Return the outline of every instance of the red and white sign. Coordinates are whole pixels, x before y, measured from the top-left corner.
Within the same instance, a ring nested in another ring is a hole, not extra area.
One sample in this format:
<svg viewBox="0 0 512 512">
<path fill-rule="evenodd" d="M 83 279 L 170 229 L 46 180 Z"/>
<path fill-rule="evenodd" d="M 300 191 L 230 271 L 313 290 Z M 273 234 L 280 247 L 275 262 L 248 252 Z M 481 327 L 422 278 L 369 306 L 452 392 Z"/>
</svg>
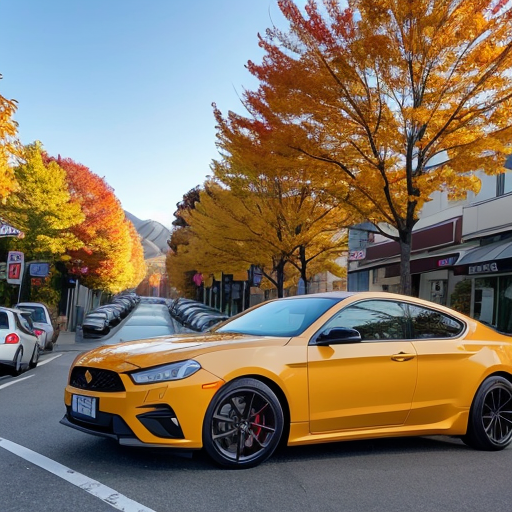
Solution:
<svg viewBox="0 0 512 512">
<path fill-rule="evenodd" d="M 7 282 L 11 284 L 20 285 L 22 281 L 24 269 L 24 253 L 17 251 L 9 251 L 7 261 Z"/>
</svg>

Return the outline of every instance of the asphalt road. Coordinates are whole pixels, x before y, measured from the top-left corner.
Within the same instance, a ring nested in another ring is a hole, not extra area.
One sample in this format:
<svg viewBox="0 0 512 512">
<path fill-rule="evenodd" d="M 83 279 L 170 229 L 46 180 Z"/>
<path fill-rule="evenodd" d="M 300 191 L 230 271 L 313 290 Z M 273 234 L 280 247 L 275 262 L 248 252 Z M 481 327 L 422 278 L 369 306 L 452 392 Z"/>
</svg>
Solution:
<svg viewBox="0 0 512 512">
<path fill-rule="evenodd" d="M 69 368 L 77 353 L 103 342 L 93 341 L 58 347 L 55 352 L 44 354 L 38 367 L 16 378 L 0 376 L 0 512 L 30 512 L 47 511 L 70 512 L 137 511 L 178 512 L 341 511 L 510 511 L 512 507 L 512 448 L 496 453 L 472 451 L 455 438 L 412 438 L 340 443 L 283 449 L 262 465 L 249 470 L 233 471 L 219 469 L 200 453 L 188 459 L 163 450 L 119 447 L 115 442 L 81 433 L 58 423 L 64 414 L 63 393 Z M 166 312 L 161 306 L 151 305 L 152 316 L 166 319 Z M 123 326 L 117 333 L 122 337 Z"/>
</svg>

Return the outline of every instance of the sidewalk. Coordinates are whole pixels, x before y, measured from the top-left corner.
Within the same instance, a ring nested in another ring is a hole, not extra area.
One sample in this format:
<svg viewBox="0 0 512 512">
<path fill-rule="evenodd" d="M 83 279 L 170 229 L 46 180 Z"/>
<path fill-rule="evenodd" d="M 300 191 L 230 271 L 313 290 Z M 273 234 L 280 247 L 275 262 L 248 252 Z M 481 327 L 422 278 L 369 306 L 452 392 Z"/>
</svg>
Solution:
<svg viewBox="0 0 512 512">
<path fill-rule="evenodd" d="M 60 331 L 56 341 L 56 345 L 65 345 L 74 344 L 75 342 L 75 338 L 76 332 Z"/>
</svg>

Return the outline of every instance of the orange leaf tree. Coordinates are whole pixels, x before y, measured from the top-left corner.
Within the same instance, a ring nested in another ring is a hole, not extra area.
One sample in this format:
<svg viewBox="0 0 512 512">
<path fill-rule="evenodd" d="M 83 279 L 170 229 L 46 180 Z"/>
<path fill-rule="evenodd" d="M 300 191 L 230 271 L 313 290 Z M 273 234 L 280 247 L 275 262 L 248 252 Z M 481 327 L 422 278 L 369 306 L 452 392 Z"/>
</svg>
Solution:
<svg viewBox="0 0 512 512">
<path fill-rule="evenodd" d="M 257 91 L 244 93 L 243 101 L 251 115 L 273 130 L 276 141 L 303 156 L 310 170 L 314 187 L 374 223 L 382 233 L 399 242 L 401 249 L 401 291 L 411 293 L 410 256 L 412 231 L 421 208 L 434 191 L 446 191 L 454 197 L 461 197 L 469 190 L 478 191 L 481 182 L 474 173 L 477 169 L 489 174 L 503 172 L 504 161 L 512 149 L 512 76 L 512 13 L 510 0 L 352 0 L 343 9 L 337 0 L 324 0 L 320 6 L 313 0 L 308 0 L 304 11 L 292 0 L 280 0 L 278 4 L 290 27 L 286 32 L 273 27 L 259 43 L 266 53 L 261 64 L 249 62 L 248 69 L 261 82 Z M 241 130 L 246 121 L 240 116 L 235 120 Z M 382 224 L 393 227 L 391 233 Z"/>
<path fill-rule="evenodd" d="M 68 251 L 69 260 L 68 265 L 69 271 L 81 276 L 83 283 L 92 288 L 115 293 L 134 287 L 143 279 L 145 272 L 142 247 L 139 236 L 130 221 L 126 219 L 121 205 L 113 190 L 106 182 L 87 167 L 68 158 L 56 158 L 45 155 L 46 166 L 56 165 L 65 170 L 69 189 L 71 196 L 80 205 L 85 218 L 82 223 L 71 228 L 72 233 L 84 244 L 80 249 Z"/>
<path fill-rule="evenodd" d="M 10 164 L 10 158 L 18 153 L 19 144 L 17 138 L 17 123 L 13 120 L 13 116 L 16 110 L 16 102 L 13 100 L 8 100 L 0 94 L 0 201 L 5 202 L 6 197 L 13 191 L 18 190 L 18 185 L 15 178 L 13 169 Z M 3 77 L 0 74 L 0 79 Z"/>
</svg>

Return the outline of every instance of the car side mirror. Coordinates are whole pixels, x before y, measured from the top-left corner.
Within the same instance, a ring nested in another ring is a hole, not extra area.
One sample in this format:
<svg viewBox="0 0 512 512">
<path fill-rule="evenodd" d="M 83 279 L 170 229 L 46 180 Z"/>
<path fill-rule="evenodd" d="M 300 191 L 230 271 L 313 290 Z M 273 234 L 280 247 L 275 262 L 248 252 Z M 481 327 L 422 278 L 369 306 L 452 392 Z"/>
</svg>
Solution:
<svg viewBox="0 0 512 512">
<path fill-rule="evenodd" d="M 319 334 L 316 340 L 316 345 L 324 346 L 333 344 L 354 343 L 361 342 L 362 340 L 361 334 L 355 329 L 339 327 L 335 327 L 324 331 Z"/>
</svg>

